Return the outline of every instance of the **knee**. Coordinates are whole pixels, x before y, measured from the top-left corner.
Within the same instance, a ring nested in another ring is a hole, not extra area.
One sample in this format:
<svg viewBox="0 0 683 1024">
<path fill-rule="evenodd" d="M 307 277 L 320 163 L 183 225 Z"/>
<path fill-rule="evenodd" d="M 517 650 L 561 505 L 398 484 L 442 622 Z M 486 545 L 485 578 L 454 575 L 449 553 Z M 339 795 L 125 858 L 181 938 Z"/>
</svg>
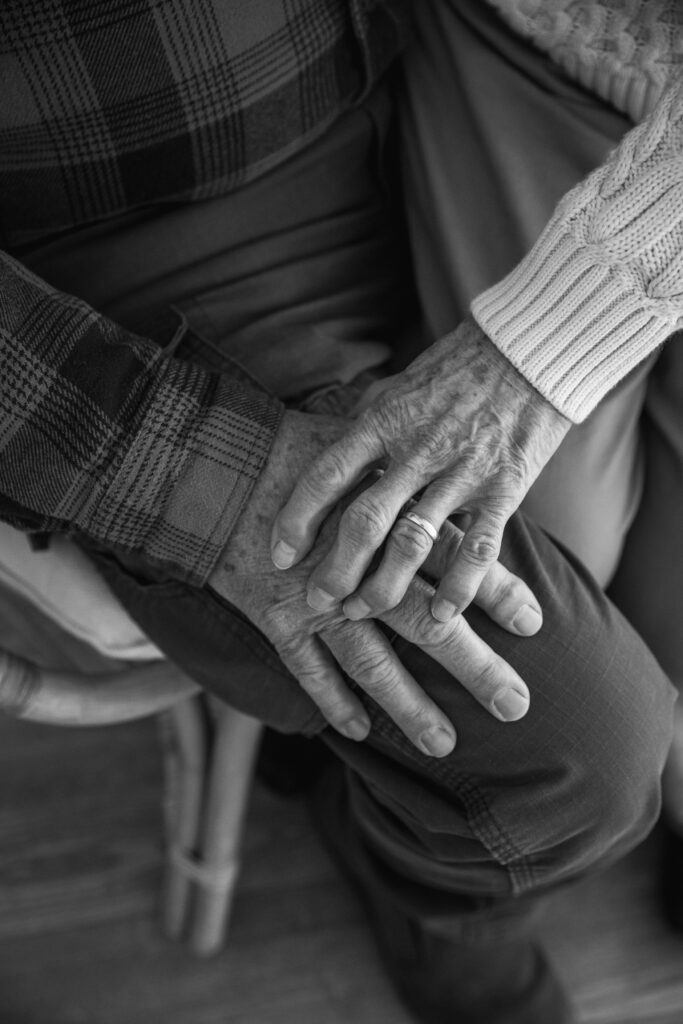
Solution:
<svg viewBox="0 0 683 1024">
<path fill-rule="evenodd" d="M 444 671 L 410 648 L 398 649 L 420 682 L 429 680 L 430 693 L 456 723 L 459 740 L 453 753 L 440 762 L 420 760 L 420 772 L 431 780 L 432 795 L 448 793 L 448 803 L 429 825 L 428 800 L 414 809 L 429 849 L 435 831 L 439 838 L 433 844 L 468 892 L 490 895 L 547 888 L 614 860 L 635 846 L 655 823 L 660 807 L 660 777 L 670 741 L 674 690 L 644 644 L 614 607 L 596 590 L 590 616 L 569 615 L 571 630 L 547 615 L 544 637 L 510 643 L 504 654 L 528 683 L 532 697 L 529 713 L 518 722 L 503 724 L 493 719 Z M 474 612 L 471 622 L 480 633 L 487 629 L 483 616 Z M 410 756 L 410 747 L 402 742 L 402 762 Z M 410 819 L 411 834 L 416 831 L 415 819 Z"/>
<path fill-rule="evenodd" d="M 420 777 L 427 776 L 434 792 L 449 794 L 439 828 L 454 837 L 453 863 L 460 856 L 462 835 L 467 834 L 467 858 L 475 857 L 477 870 L 461 869 L 468 890 L 490 894 L 544 887 L 570 878 L 627 852 L 647 834 L 659 812 L 661 773 L 670 742 L 675 691 L 644 643 L 578 562 L 562 555 L 547 537 L 519 519 L 507 528 L 514 541 L 505 562 L 532 587 L 544 611 L 544 627 L 534 638 L 516 638 L 495 626 L 478 607 L 467 612 L 472 626 L 527 682 L 531 695 L 531 708 L 522 720 L 504 724 L 493 719 L 449 674 L 417 648 L 397 641 L 397 652 L 409 670 L 456 724 L 459 740 L 453 753 L 440 762 L 419 763 Z M 408 744 L 401 743 L 401 763 L 411 756 Z M 457 821 L 451 829 L 449 814 Z"/>
<path fill-rule="evenodd" d="M 527 728 L 533 729 L 533 750 L 538 759 L 534 827 L 528 830 L 525 851 L 537 883 L 550 884 L 574 877 L 590 868 L 603 865 L 626 853 L 645 837 L 656 822 L 660 806 L 660 777 L 670 742 L 675 692 L 649 650 L 615 609 L 604 601 L 601 615 L 584 624 L 544 683 L 540 679 L 535 697 L 536 713 L 529 711 Z"/>
</svg>

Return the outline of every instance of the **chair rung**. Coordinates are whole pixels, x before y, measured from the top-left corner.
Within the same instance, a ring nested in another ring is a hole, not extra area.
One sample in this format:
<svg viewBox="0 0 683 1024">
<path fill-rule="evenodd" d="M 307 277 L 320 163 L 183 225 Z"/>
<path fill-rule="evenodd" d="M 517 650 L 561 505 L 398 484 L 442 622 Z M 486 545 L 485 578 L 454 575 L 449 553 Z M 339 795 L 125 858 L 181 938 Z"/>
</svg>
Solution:
<svg viewBox="0 0 683 1024">
<path fill-rule="evenodd" d="M 210 864 L 193 855 L 186 852 L 176 846 L 172 846 L 169 851 L 169 857 L 172 863 L 189 879 L 203 888 L 219 893 L 228 892 L 233 886 L 239 872 L 240 862 L 236 857 L 223 864 Z"/>
</svg>

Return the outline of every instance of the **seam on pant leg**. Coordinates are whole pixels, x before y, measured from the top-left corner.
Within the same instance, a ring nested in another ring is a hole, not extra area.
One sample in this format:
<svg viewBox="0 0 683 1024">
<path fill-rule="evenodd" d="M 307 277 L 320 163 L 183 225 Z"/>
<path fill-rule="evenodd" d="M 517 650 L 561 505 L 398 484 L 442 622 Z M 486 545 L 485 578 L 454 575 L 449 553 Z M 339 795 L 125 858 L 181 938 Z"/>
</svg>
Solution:
<svg viewBox="0 0 683 1024">
<path fill-rule="evenodd" d="M 457 788 L 458 795 L 466 809 L 467 819 L 472 831 L 492 855 L 508 872 L 512 889 L 515 894 L 520 894 L 534 887 L 538 879 L 538 873 L 528 856 L 521 851 L 510 836 L 496 820 L 487 803 L 483 793 L 472 779 L 465 776 L 460 776 L 452 779 Z"/>
<path fill-rule="evenodd" d="M 506 870 L 513 894 L 521 894 L 536 886 L 539 873 L 529 858 L 495 817 L 488 805 L 485 794 L 472 778 L 455 770 L 447 761 L 440 761 L 423 754 L 409 742 L 390 719 L 379 717 L 372 708 L 371 713 L 373 731 L 386 739 L 425 774 L 432 777 L 446 788 L 454 792 L 463 805 L 468 823 L 473 833 L 498 864 Z"/>
</svg>

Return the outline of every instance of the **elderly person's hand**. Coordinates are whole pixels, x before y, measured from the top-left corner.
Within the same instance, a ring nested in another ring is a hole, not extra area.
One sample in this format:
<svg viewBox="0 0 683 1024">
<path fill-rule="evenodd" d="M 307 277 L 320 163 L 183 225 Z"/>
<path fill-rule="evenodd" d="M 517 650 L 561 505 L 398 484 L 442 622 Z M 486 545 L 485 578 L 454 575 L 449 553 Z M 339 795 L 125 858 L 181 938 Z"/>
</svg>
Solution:
<svg viewBox="0 0 683 1024">
<path fill-rule="evenodd" d="M 284 662 L 333 727 L 348 738 L 363 740 L 371 725 L 361 702 L 344 681 L 342 669 L 392 717 L 410 740 L 424 752 L 439 757 L 450 752 L 456 739 L 452 724 L 404 668 L 384 634 L 374 622 L 352 622 L 345 617 L 340 606 L 320 613 L 311 609 L 306 600 L 306 583 L 313 567 L 324 556 L 337 532 L 341 512 L 334 510 L 306 558 L 290 571 L 282 572 L 272 566 L 269 545 L 271 523 L 305 464 L 342 434 L 345 420 L 286 412 L 267 464 L 217 566 L 208 584 L 247 615 L 270 639 Z M 491 714 L 503 721 L 512 721 L 525 715 L 529 702 L 528 689 L 516 672 L 477 637 L 462 617 L 441 625 L 428 612 L 433 589 L 423 578 L 411 582 L 403 602 L 380 618 L 396 632 L 423 648 L 453 674 Z M 499 624 L 520 635 L 535 632 L 541 621 L 538 610 L 532 629 L 512 625 L 524 605 L 539 609 L 532 593 L 523 582 L 496 563 L 483 582 L 476 600 Z M 449 526 L 424 567 L 435 576 L 448 561 L 452 545 L 457 543 L 457 529 Z"/>
<path fill-rule="evenodd" d="M 309 579 L 309 604 L 320 612 L 347 598 L 344 609 L 350 619 L 374 616 L 399 604 L 449 515 L 463 512 L 463 542 L 454 546 L 431 603 L 432 615 L 444 622 L 466 609 L 498 557 L 504 526 L 571 425 L 505 359 L 471 318 L 452 334 L 431 346 L 365 408 L 343 436 L 307 466 L 275 524 L 272 541 L 273 561 L 280 569 L 296 564 L 313 546 L 316 534 L 327 514 L 372 467 L 384 467 L 384 475 L 349 504 L 342 516 L 335 542 Z M 378 565 L 368 574 L 372 560 L 382 545 L 386 545 Z M 406 516 L 400 513 L 416 494 L 418 498 Z"/>
</svg>

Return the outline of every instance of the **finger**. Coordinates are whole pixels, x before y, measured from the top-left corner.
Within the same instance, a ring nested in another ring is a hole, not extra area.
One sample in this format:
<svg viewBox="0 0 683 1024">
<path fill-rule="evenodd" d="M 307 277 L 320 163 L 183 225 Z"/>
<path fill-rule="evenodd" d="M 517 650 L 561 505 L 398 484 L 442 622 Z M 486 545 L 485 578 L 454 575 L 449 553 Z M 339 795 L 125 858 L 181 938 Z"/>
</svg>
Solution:
<svg viewBox="0 0 683 1024">
<path fill-rule="evenodd" d="M 471 628 L 461 615 L 444 622 L 436 621 L 429 610 L 434 589 L 418 578 L 413 581 L 400 605 L 379 617 L 403 637 L 416 644 L 444 667 L 493 715 L 501 721 L 514 721 L 526 715 L 530 700 L 528 688 L 516 671 L 487 645 Z"/>
<path fill-rule="evenodd" d="M 370 720 L 360 701 L 352 692 L 346 683 L 325 646 L 315 637 L 300 637 L 290 644 L 278 644 L 278 652 L 283 662 L 296 678 L 302 688 L 312 699 L 332 727 L 347 738 L 358 741 L 365 739 L 370 731 Z"/>
<path fill-rule="evenodd" d="M 271 537 L 271 554 L 276 568 L 285 569 L 297 563 L 311 548 L 320 527 L 327 515 L 345 493 L 358 483 L 364 474 L 381 455 L 379 442 L 373 441 L 367 433 L 352 427 L 341 439 L 324 451 L 300 477 L 288 501 L 275 519 Z"/>
<path fill-rule="evenodd" d="M 532 591 L 524 581 L 504 567 L 500 562 L 496 562 L 485 576 L 474 600 L 491 618 L 508 631 L 523 636 L 530 636 L 536 634 L 542 626 L 543 618 L 541 607 Z"/>
<path fill-rule="evenodd" d="M 426 489 L 420 500 L 410 504 L 410 511 L 399 515 L 389 533 L 379 565 L 360 585 L 357 591 L 345 601 L 343 608 L 346 617 L 355 620 L 376 615 L 397 605 L 402 599 L 411 581 L 429 555 L 435 543 L 434 534 L 438 535 L 452 510 L 452 498 L 440 480 Z"/>
<path fill-rule="evenodd" d="M 356 682 L 393 720 L 411 742 L 428 756 L 443 757 L 453 750 L 456 740 L 455 732 L 451 723 L 441 710 L 427 695 L 401 663 L 385 636 L 371 622 L 353 623 L 343 621 L 322 629 L 320 634 L 340 665 Z"/>
<path fill-rule="evenodd" d="M 437 588 L 435 597 L 432 603 L 432 615 L 440 621 L 445 621 L 462 612 L 474 598 L 485 576 L 497 560 L 501 548 L 503 530 L 508 517 L 500 512 L 484 508 L 476 511 L 457 549 L 452 563 L 447 567 Z"/>
<path fill-rule="evenodd" d="M 483 610 L 499 625 L 515 635 L 533 636 L 541 628 L 543 620 L 541 607 L 532 590 L 525 582 L 497 561 L 484 577 L 473 602 Z M 464 532 L 447 520 L 442 527 L 438 539 L 424 563 L 423 572 L 436 580 L 440 580 L 449 565 L 453 560 Z"/>
<path fill-rule="evenodd" d="M 404 468 L 398 469 L 390 466 L 378 481 L 366 489 L 351 502 L 341 515 L 337 535 L 328 553 L 311 574 L 308 585 L 308 604 L 317 611 L 329 611 L 357 589 L 376 552 L 380 548 L 404 505 L 414 492 L 417 485 L 413 476 Z"/>
</svg>

